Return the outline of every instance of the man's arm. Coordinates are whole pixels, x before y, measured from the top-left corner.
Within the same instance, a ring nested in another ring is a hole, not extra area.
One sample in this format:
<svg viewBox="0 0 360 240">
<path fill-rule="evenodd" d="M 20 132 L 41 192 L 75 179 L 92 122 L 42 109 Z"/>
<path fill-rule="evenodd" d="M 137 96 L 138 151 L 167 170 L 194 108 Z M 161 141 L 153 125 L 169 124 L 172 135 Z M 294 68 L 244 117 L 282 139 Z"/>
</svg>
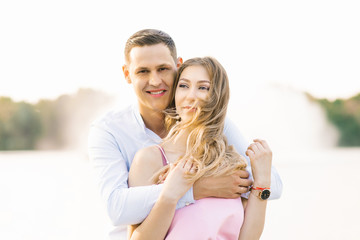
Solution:
<svg viewBox="0 0 360 240">
<path fill-rule="evenodd" d="M 208 197 L 231 198 L 239 198 L 240 194 L 244 194 L 248 192 L 250 187 L 253 182 L 251 179 L 248 179 L 250 173 L 244 170 L 243 170 L 239 170 L 234 173 L 230 175 L 220 176 L 212 177 L 214 176 L 206 177 L 202 177 L 194 183 L 193 191 L 195 200 L 197 200 Z"/>
<path fill-rule="evenodd" d="M 248 166 L 246 167 L 247 171 L 239 170 L 232 175 L 212 177 L 204 177 L 195 182 L 193 189 L 194 197 L 196 200 L 207 197 L 236 198 L 241 194 L 242 197 L 248 198 L 249 194 L 249 186 L 252 186 L 253 180 L 250 159 L 244 154 L 249 145 L 233 122 L 226 118 L 224 133 L 227 137 L 229 145 L 233 145 L 238 152 L 246 158 Z M 270 199 L 276 199 L 280 198 L 282 191 L 282 182 L 279 175 L 273 166 L 271 169 L 271 185 L 272 193 Z"/>
<path fill-rule="evenodd" d="M 142 222 L 149 213 L 159 196 L 163 185 L 157 185 L 133 187 L 129 188 L 127 183 L 128 179 L 128 168 L 125 160 L 113 135 L 109 132 L 96 126 L 92 126 L 90 130 L 88 142 L 89 157 L 93 165 L 102 197 L 106 204 L 108 215 L 114 226 L 136 224 Z M 183 198 L 179 201 L 177 208 L 183 207 L 187 202 L 191 203 L 194 201 L 192 190 L 189 190 Z"/>
<path fill-rule="evenodd" d="M 252 179 L 251 163 L 250 162 L 249 158 L 247 157 L 245 153 L 249 145 L 248 143 L 242 135 L 237 127 L 231 120 L 227 118 L 226 121 L 224 130 L 224 134 L 226 135 L 228 142 L 229 145 L 233 145 L 238 152 L 239 154 L 243 155 L 246 159 L 248 163 L 247 169 L 250 174 L 250 178 Z M 278 199 L 281 197 L 283 185 L 280 177 L 275 167 L 272 166 L 271 171 L 271 195 L 269 199 Z M 248 194 L 243 194 L 242 196 L 247 198 L 250 192 L 246 193 Z"/>
</svg>

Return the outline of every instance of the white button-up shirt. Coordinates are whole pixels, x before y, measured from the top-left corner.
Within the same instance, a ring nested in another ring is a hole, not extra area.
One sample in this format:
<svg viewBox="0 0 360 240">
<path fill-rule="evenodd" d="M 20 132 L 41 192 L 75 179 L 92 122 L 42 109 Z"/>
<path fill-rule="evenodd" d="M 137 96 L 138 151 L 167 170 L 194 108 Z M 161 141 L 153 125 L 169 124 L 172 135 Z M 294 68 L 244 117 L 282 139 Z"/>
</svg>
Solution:
<svg viewBox="0 0 360 240">
<path fill-rule="evenodd" d="M 115 110 L 106 114 L 94 122 L 91 126 L 89 134 L 89 156 L 97 176 L 98 183 L 102 197 L 106 203 L 108 214 L 115 228 L 110 234 L 111 239 L 126 239 L 126 225 L 135 224 L 142 222 L 151 210 L 161 192 L 162 184 L 158 185 L 134 187 L 128 188 L 128 177 L 129 171 L 134 155 L 139 149 L 161 143 L 161 138 L 153 132 L 146 128 L 137 106 L 130 106 L 123 110 Z M 228 119 L 226 119 L 224 130 L 229 145 L 233 145 L 238 152 L 244 156 L 248 146 L 248 144 L 240 133 L 235 125 Z M 280 197 L 282 190 L 282 182 L 275 168 L 272 168 L 271 189 L 271 199 L 275 199 Z M 180 200 L 177 205 L 178 209 L 194 202 L 192 187 Z M 248 170 L 251 176 L 250 160 L 246 157 L 248 164 Z"/>
</svg>

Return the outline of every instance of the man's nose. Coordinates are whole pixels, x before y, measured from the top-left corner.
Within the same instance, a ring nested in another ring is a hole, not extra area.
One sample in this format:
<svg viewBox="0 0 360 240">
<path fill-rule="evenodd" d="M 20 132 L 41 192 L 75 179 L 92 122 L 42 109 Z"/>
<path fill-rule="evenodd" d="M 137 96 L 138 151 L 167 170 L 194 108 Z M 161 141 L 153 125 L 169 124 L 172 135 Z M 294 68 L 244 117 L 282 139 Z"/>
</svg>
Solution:
<svg viewBox="0 0 360 240">
<path fill-rule="evenodd" d="M 149 84 L 153 86 L 158 86 L 160 85 L 162 81 L 158 73 L 156 72 L 154 73 L 152 73 L 150 77 Z"/>
</svg>

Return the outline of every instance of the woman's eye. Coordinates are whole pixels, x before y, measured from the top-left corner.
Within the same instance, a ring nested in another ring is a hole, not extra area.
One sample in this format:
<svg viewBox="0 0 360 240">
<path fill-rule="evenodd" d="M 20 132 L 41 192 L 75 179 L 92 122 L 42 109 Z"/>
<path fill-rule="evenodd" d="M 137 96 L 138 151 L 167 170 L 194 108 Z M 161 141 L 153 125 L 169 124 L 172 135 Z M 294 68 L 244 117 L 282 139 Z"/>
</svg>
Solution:
<svg viewBox="0 0 360 240">
<path fill-rule="evenodd" d="M 186 88 L 188 86 L 185 84 L 179 84 L 179 88 Z"/>
<path fill-rule="evenodd" d="M 209 88 L 209 87 L 204 86 L 200 86 L 199 89 L 202 90 L 207 90 L 208 92 Z"/>
</svg>

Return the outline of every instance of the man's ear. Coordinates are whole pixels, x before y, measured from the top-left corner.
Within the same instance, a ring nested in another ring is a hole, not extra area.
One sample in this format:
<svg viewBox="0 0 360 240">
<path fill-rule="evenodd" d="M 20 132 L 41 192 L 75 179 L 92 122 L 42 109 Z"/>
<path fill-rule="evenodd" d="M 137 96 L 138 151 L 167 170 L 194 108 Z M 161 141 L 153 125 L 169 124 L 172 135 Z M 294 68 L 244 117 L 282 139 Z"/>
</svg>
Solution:
<svg viewBox="0 0 360 240">
<path fill-rule="evenodd" d="M 123 73 L 126 81 L 127 81 L 128 84 L 131 84 L 132 83 L 131 80 L 129 73 L 129 71 L 127 66 L 126 64 L 122 66 Z"/>
<path fill-rule="evenodd" d="M 183 63 L 183 59 L 180 57 L 178 57 L 177 62 L 177 68 L 179 68 Z"/>
</svg>

